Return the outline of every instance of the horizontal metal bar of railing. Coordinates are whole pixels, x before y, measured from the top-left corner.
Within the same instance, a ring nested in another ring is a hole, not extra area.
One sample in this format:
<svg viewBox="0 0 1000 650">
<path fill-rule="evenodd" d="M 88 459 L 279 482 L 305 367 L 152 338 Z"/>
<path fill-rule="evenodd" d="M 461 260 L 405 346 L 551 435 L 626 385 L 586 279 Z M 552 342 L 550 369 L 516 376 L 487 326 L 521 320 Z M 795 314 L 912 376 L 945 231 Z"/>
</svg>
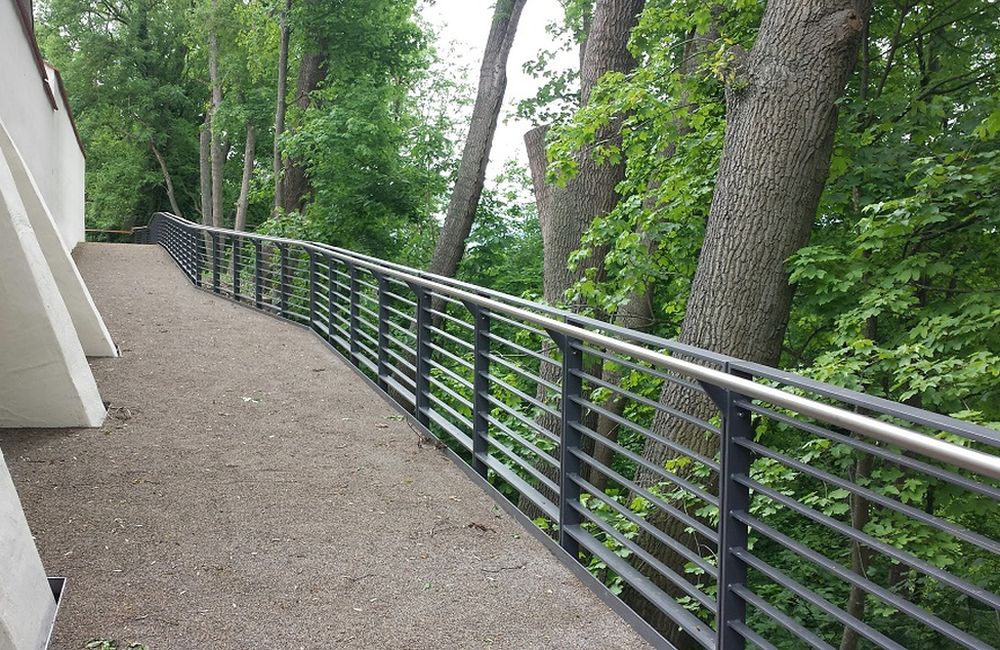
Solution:
<svg viewBox="0 0 1000 650">
<path fill-rule="evenodd" d="M 663 633 L 679 626 L 699 645 L 727 650 L 755 647 L 835 646 L 850 632 L 877 648 L 906 646 L 886 625 L 857 609 L 858 593 L 882 602 L 919 630 L 914 639 L 936 638 L 964 647 L 1000 645 L 1000 634 L 978 616 L 960 624 L 899 591 L 898 565 L 941 589 L 1000 609 L 999 582 L 978 567 L 1000 565 L 995 531 L 981 529 L 991 519 L 961 514 L 996 508 L 1000 495 L 1000 433 L 987 428 L 606 323 L 541 304 L 323 244 L 201 226 L 162 212 L 150 219 L 149 240 L 163 246 L 193 284 L 311 329 L 433 434 L 438 435 L 477 472 L 555 536 L 568 562 L 589 564 L 594 575 L 620 592 Z M 914 528 L 913 539 L 941 538 L 946 553 L 964 558 L 959 567 L 866 529 L 868 517 Z M 914 503 L 915 479 L 929 495 L 926 503 Z M 808 617 L 784 611 L 793 600 L 809 611 Z M 803 565 L 781 565 L 790 551 Z M 964 508 L 951 507 L 957 497 L 967 500 Z M 631 608 L 615 605 L 635 622 Z"/>
</svg>

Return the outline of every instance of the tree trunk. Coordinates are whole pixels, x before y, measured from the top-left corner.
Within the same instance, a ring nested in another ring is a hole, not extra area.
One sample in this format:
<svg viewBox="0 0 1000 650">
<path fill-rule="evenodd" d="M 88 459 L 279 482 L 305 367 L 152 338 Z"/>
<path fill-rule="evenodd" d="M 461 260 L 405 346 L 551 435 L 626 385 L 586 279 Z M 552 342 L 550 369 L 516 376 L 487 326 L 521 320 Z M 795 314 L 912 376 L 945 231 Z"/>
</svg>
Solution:
<svg viewBox="0 0 1000 650">
<path fill-rule="evenodd" d="M 543 294 L 546 302 L 555 305 L 563 304 L 565 294 L 601 257 L 599 252 L 578 263 L 575 269 L 569 269 L 568 262 L 570 255 L 580 247 L 582 237 L 596 216 L 606 214 L 616 206 L 619 197 L 614 189 L 624 177 L 624 164 L 597 164 L 588 150 L 577 154 L 578 172 L 564 187 L 552 186 L 545 183 L 546 162 L 544 149 L 545 127 L 539 127 L 529 132 L 525 137 L 538 208 L 543 244 Z M 595 6 L 581 65 L 581 102 L 586 105 L 595 84 L 606 73 L 612 71 L 625 72 L 634 68 L 635 62 L 627 48 L 628 39 L 644 6 L 644 0 L 599 0 Z M 597 131 L 595 141 L 619 139 L 619 120 L 613 121 Z M 539 373 L 542 378 L 557 384 L 561 382 L 561 370 L 550 364 L 542 364 Z M 536 421 L 555 435 L 560 435 L 558 418 L 542 414 Z M 537 394 L 539 399 L 552 404 L 557 397 L 539 383 Z M 535 517 L 540 514 L 528 500 L 522 498 L 519 505 L 528 516 Z M 600 376 L 600 365 L 587 371 Z M 551 472 L 549 466 L 539 466 L 542 471 Z M 595 419 L 587 425 L 596 426 Z"/>
<path fill-rule="evenodd" d="M 199 132 L 199 160 L 200 182 L 201 223 L 207 226 L 213 224 L 213 216 L 211 194 L 211 172 L 210 157 L 211 123 L 210 113 L 206 112 L 204 120 Z"/>
<path fill-rule="evenodd" d="M 221 139 L 222 135 L 216 121 L 216 117 L 222 101 L 222 94 L 221 81 L 219 74 L 219 54 L 218 37 L 213 25 L 209 35 L 209 48 L 208 52 L 211 89 L 211 154 L 212 202 L 212 222 L 215 227 L 221 227 L 223 223 L 223 182 L 224 160 Z M 218 13 L 218 0 L 212 0 L 213 21 Z"/>
<path fill-rule="evenodd" d="M 862 531 L 870 519 L 870 505 L 867 499 L 860 495 L 852 494 L 850 498 L 851 526 L 857 530 Z M 871 552 L 869 548 L 854 540 L 852 544 L 851 559 L 851 571 L 866 578 Z M 866 606 L 867 592 L 856 585 L 852 584 L 846 610 L 849 615 L 859 620 L 863 620 Z M 870 478 L 873 469 L 874 457 L 862 451 L 860 457 L 856 460 L 853 479 L 856 482 Z M 852 627 L 844 626 L 839 650 L 857 650 L 859 635 Z"/>
<path fill-rule="evenodd" d="M 172 213 L 178 217 L 182 216 L 177 203 L 172 179 L 170 175 L 165 161 L 161 153 L 156 146 L 152 139 L 149 139 L 149 145 L 153 153 L 157 160 L 164 178 L 169 202 L 171 206 Z"/>
<path fill-rule="evenodd" d="M 652 285 L 647 285 L 644 290 L 633 293 L 626 304 L 614 315 L 613 323 L 621 327 L 643 331 L 651 327 L 654 320 L 652 301 Z M 703 32 L 692 31 L 684 46 L 683 60 L 680 67 L 683 76 L 692 77 L 704 62 L 704 56 L 720 35 L 714 22 Z M 596 432 L 613 442 L 617 441 L 619 426 L 614 416 L 622 416 L 629 400 L 614 391 L 607 401 L 601 405 L 612 415 L 599 415 Z M 651 178 L 648 182 L 648 192 L 643 204 L 645 210 L 652 212 L 658 207 L 657 191 L 663 182 L 657 178 Z M 594 451 L 594 460 L 610 468 L 614 458 L 614 452 L 609 446 L 598 444 Z M 589 481 L 602 492 L 608 484 L 608 476 L 598 471 L 588 471 Z M 621 379 L 621 371 L 610 364 L 603 371 L 603 379 L 612 384 L 618 385 Z M 660 153 L 660 157 L 665 160 L 671 158 L 676 150 L 676 140 L 667 144 Z M 642 238 L 646 249 L 651 254 L 656 245 L 645 232 L 636 231 Z M 682 138 L 689 130 L 688 125 L 679 119 L 676 124 L 676 138 Z M 690 102 L 685 91 L 677 100 L 678 105 L 685 106 Z"/>
<path fill-rule="evenodd" d="M 792 296 L 785 266 L 787 258 L 807 243 L 829 167 L 837 116 L 837 105 L 855 61 L 860 36 L 871 11 L 871 0 L 771 0 L 766 6 L 755 45 L 747 57 L 739 57 L 726 93 L 727 123 L 724 147 L 704 241 L 679 338 L 684 343 L 765 364 L 778 363 Z M 652 430 L 710 458 L 718 451 L 718 440 L 699 429 L 658 412 Z M 708 420 L 715 408 L 699 393 L 668 383 L 660 399 L 661 403 Z M 688 640 L 641 598 L 631 604 L 676 644 L 685 646 Z M 655 550 L 660 559 L 683 575 L 683 560 L 643 534 L 639 542 Z M 651 521 L 679 540 L 690 541 L 684 525 L 656 512 Z M 648 441 L 643 455 L 660 466 L 674 455 L 661 445 Z M 659 481 L 650 471 L 638 471 L 637 482 L 648 487 Z M 676 594 L 662 579 L 654 577 L 661 587 Z"/>
<path fill-rule="evenodd" d="M 526 0 L 498 0 L 482 63 L 477 97 L 465 146 L 444 223 L 439 233 L 429 270 L 438 275 L 453 277 L 462 258 L 484 185 L 489 156 L 507 84 L 506 66 L 520 16 Z"/>
<path fill-rule="evenodd" d="M 247 124 L 243 171 L 241 183 L 241 188 L 236 208 L 236 214 L 235 218 L 234 229 L 238 231 L 244 231 L 246 228 L 246 218 L 248 206 L 250 183 L 253 170 L 255 151 L 255 130 L 252 124 Z"/>
<path fill-rule="evenodd" d="M 285 128 L 285 122 L 287 91 L 289 32 L 288 15 L 291 9 L 291 0 L 286 0 L 285 8 L 280 15 L 280 31 L 279 54 L 274 133 L 273 157 L 274 193 L 273 209 L 275 214 L 284 204 L 282 179 L 283 163 L 280 145 L 280 140 Z"/>
<path fill-rule="evenodd" d="M 299 108 L 304 110 L 309 107 L 311 100 L 310 95 L 324 79 L 326 74 L 325 68 L 326 52 L 308 52 L 303 55 L 297 81 L 296 104 Z M 287 213 L 304 208 L 305 198 L 309 191 L 309 182 L 304 170 L 297 161 L 286 158 L 282 181 L 283 209 Z"/>
<path fill-rule="evenodd" d="M 596 250 L 588 259 L 580 261 L 572 271 L 567 264 L 570 255 L 580 247 L 582 237 L 595 217 L 606 214 L 616 207 L 619 197 L 615 189 L 624 178 L 624 164 L 597 163 L 589 151 L 585 150 L 577 154 L 578 172 L 564 187 L 549 188 L 551 204 L 548 224 L 543 224 L 543 259 L 544 299 L 551 304 L 563 303 L 565 292 L 599 262 L 601 255 Z M 586 105 L 598 80 L 609 71 L 627 72 L 634 68 L 635 62 L 627 48 L 629 36 L 644 6 L 644 0 L 603 0 L 596 3 L 590 28 L 583 54 L 581 72 L 581 104 Z M 598 131 L 593 139 L 597 142 L 613 142 L 619 139 L 620 120 L 614 120 Z"/>
<path fill-rule="evenodd" d="M 543 233 L 543 243 L 545 238 L 544 229 L 550 221 L 550 212 L 551 204 L 550 187 L 546 180 L 547 163 L 546 152 L 546 139 L 549 128 L 548 124 L 531 129 L 525 134 L 524 138 L 538 216 Z"/>
</svg>

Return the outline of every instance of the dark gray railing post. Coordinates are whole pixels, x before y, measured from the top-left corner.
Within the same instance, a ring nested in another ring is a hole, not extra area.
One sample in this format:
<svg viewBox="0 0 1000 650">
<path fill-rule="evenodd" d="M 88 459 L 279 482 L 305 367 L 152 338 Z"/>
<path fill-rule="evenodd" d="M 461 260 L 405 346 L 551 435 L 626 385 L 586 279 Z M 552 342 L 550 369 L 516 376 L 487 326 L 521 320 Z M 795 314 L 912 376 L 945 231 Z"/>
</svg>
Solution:
<svg viewBox="0 0 1000 650">
<path fill-rule="evenodd" d="M 309 257 L 308 264 L 308 300 L 309 322 L 310 329 L 318 330 L 317 319 L 317 299 L 318 279 L 316 257 L 314 251 L 306 249 Z"/>
<path fill-rule="evenodd" d="M 236 302 L 240 302 L 240 283 L 241 263 L 242 237 L 233 235 L 232 240 L 232 261 L 231 265 L 232 269 L 232 286 L 233 298 Z"/>
<path fill-rule="evenodd" d="M 204 263 L 204 254 L 203 247 L 205 244 L 205 240 L 198 231 L 194 231 L 190 233 L 194 246 L 194 275 L 193 279 L 196 286 L 202 287 L 202 270 Z"/>
<path fill-rule="evenodd" d="M 386 381 L 390 373 L 389 367 L 390 363 L 389 352 L 388 326 L 390 315 L 387 302 L 388 298 L 386 294 L 390 283 L 387 278 L 380 274 L 376 274 L 378 285 L 378 374 L 377 383 L 382 390 L 387 390 Z"/>
<path fill-rule="evenodd" d="M 350 281 L 349 286 L 349 302 L 350 306 L 349 317 L 350 361 L 355 365 L 359 365 L 360 348 L 360 344 L 358 331 L 359 327 L 359 300 L 360 284 L 357 269 L 355 265 L 348 263 Z"/>
<path fill-rule="evenodd" d="M 262 242 L 258 239 L 254 239 L 254 299 L 256 308 L 261 309 L 263 306 L 263 277 Z"/>
<path fill-rule="evenodd" d="M 211 232 L 211 244 L 212 288 L 214 293 L 220 293 L 220 278 L 221 274 L 220 261 L 220 247 L 219 236 L 216 232 Z"/>
<path fill-rule="evenodd" d="M 428 413 L 430 406 L 430 383 L 429 379 L 431 370 L 430 362 L 431 354 L 430 345 L 432 317 L 430 310 L 432 301 L 432 293 L 419 285 L 413 285 L 413 289 L 416 299 L 416 326 L 415 365 L 416 370 L 414 379 L 415 383 L 414 397 L 415 403 L 415 418 L 425 427 L 429 426 L 429 418 Z"/>
<path fill-rule="evenodd" d="M 744 650 L 745 638 L 729 626 L 731 622 L 745 622 L 746 605 L 742 598 L 733 593 L 731 586 L 746 584 L 747 570 L 746 564 L 731 552 L 735 549 L 747 548 L 748 527 L 732 515 L 737 512 L 750 512 L 750 489 L 734 480 L 735 475 L 750 475 L 751 455 L 748 449 L 737 442 L 741 439 L 753 439 L 753 428 L 750 411 L 735 404 L 741 396 L 729 390 L 715 389 L 708 391 L 723 413 L 723 432 L 721 450 L 719 548 L 718 553 L 719 569 L 716 625 L 717 625 L 717 650 Z M 733 372 L 726 362 L 724 371 L 734 374 L 743 374 Z"/>
<path fill-rule="evenodd" d="M 287 247 L 283 244 L 276 244 L 279 251 L 279 314 L 283 317 L 287 317 L 288 305 L 288 270 Z"/>
<path fill-rule="evenodd" d="M 325 255 L 327 266 L 328 281 L 327 292 L 328 320 L 327 318 L 327 341 L 332 345 L 334 341 L 334 315 L 336 291 L 335 289 L 336 285 L 334 266 L 334 261 L 331 256 Z"/>
<path fill-rule="evenodd" d="M 489 443 L 489 423 L 490 403 L 488 398 L 490 393 L 489 371 L 490 367 L 490 332 L 491 320 L 488 310 L 473 303 L 465 303 L 474 320 L 473 409 L 473 428 L 472 433 L 473 455 L 473 466 L 476 472 L 484 478 L 488 478 L 488 467 L 487 463 Z"/>
<path fill-rule="evenodd" d="M 569 528 L 578 527 L 580 523 L 580 514 L 573 505 L 579 502 L 580 488 L 573 478 L 578 477 L 580 469 L 580 459 L 573 453 L 581 448 L 581 435 L 577 427 L 581 423 L 582 408 L 577 399 L 581 397 L 583 380 L 581 376 L 583 356 L 578 339 L 563 335 L 553 335 L 562 350 L 562 391 L 561 400 L 562 424 L 560 441 L 559 502 L 559 545 L 574 559 L 579 559 L 579 542 L 569 534 Z"/>
</svg>

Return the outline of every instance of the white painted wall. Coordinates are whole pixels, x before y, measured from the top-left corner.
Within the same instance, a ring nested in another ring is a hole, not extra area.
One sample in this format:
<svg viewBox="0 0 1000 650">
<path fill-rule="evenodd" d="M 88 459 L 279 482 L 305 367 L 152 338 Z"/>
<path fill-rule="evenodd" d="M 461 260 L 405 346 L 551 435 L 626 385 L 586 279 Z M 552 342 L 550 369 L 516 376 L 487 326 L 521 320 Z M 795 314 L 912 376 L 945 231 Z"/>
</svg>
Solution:
<svg viewBox="0 0 1000 650">
<path fill-rule="evenodd" d="M 24 34 L 14 0 L 0 0 L 0 113 L 14 141 L 22 153 L 26 164 L 39 187 L 58 226 L 66 248 L 71 251 L 84 237 L 83 179 L 85 160 L 74 135 L 69 111 L 63 104 L 53 70 L 46 65 L 44 80 L 33 55 L 32 45 Z M 58 108 L 53 109 L 46 91 L 47 84 Z"/>
<path fill-rule="evenodd" d="M 48 636 L 55 612 L 55 602 L 8 470 L 0 453 L 0 650 L 36 650 L 43 648 Z"/>
<path fill-rule="evenodd" d="M 55 160 L 54 174 L 56 179 L 55 187 L 49 188 L 51 198 L 47 202 L 49 208 L 61 234 L 64 244 L 70 252 L 78 243 L 85 241 L 85 171 L 86 161 L 77 139 L 70 112 L 59 89 L 58 71 L 46 64 L 46 69 L 58 109 L 51 115 L 56 139 L 54 156 Z"/>
<path fill-rule="evenodd" d="M 45 255 L 33 229 L 13 175 L 5 157 L 0 156 L 0 307 L 0 428 L 25 427 L 97 427 L 103 422 L 105 410 L 71 317 Z"/>
<path fill-rule="evenodd" d="M 0 118 L 0 157 L 6 160 L 36 239 L 44 255 L 59 291 L 69 313 L 84 353 L 89 357 L 118 357 L 117 349 L 69 252 L 64 245 L 56 220 L 49 210 L 46 200 L 26 165 L 20 151 L 10 136 L 1 115 Z M 17 309 L 18 305 L 10 305 L 10 309 Z"/>
</svg>

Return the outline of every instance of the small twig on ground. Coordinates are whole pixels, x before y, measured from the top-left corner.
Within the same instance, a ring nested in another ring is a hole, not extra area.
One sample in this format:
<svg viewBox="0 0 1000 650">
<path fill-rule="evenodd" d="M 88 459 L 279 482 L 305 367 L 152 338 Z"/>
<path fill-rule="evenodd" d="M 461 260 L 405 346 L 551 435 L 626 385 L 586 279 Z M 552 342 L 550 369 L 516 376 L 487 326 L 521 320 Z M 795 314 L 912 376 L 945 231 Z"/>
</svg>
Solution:
<svg viewBox="0 0 1000 650">
<path fill-rule="evenodd" d="M 345 575 L 341 576 L 343 578 L 351 582 L 357 582 L 364 579 L 376 576 L 372 573 L 367 573 L 357 577 Z"/>
<path fill-rule="evenodd" d="M 518 570 L 522 569 L 526 567 L 527 563 L 526 562 L 518 565 L 512 566 L 504 566 L 493 568 L 481 567 L 481 571 L 492 573 L 498 573 L 503 571 L 514 570 Z"/>
</svg>

